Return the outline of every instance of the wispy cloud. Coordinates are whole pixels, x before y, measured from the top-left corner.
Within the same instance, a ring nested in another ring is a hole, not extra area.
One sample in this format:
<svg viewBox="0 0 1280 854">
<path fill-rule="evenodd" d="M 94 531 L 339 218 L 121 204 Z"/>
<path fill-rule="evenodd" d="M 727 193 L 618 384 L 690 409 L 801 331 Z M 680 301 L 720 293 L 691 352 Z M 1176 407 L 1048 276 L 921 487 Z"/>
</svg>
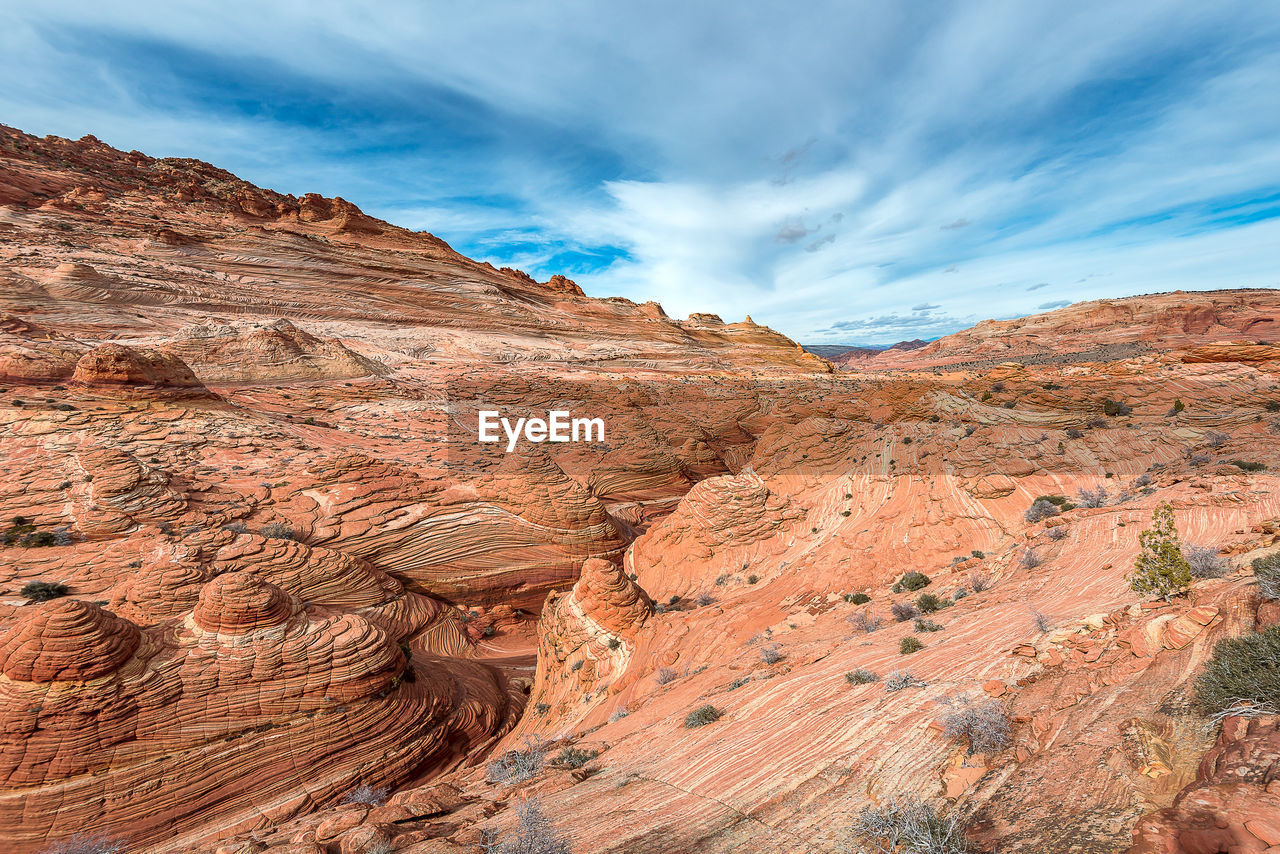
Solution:
<svg viewBox="0 0 1280 854">
<path fill-rule="evenodd" d="M 1060 282 L 1075 300 L 1159 290 L 1280 285 L 1280 51 L 1280 6 L 1247 2 L 1008 4 L 992 1 L 939 3 L 926 21 L 893 4 L 815 0 L 786 17 L 724 1 L 666 7 L 544 2 L 434 5 L 405 0 L 368 4 L 266 4 L 244 0 L 167 4 L 50 0 L 0 7 L 0 120 L 37 133 L 94 134 L 121 148 L 203 157 L 277 190 L 340 194 L 393 221 L 438 233 L 461 250 L 490 261 L 522 265 L 540 277 L 564 271 L 594 294 L 660 299 L 673 314 L 706 309 L 732 318 L 747 314 L 804 341 L 884 341 L 941 334 L 990 315 L 1011 316 L 1050 306 L 1035 291 Z"/>
</svg>

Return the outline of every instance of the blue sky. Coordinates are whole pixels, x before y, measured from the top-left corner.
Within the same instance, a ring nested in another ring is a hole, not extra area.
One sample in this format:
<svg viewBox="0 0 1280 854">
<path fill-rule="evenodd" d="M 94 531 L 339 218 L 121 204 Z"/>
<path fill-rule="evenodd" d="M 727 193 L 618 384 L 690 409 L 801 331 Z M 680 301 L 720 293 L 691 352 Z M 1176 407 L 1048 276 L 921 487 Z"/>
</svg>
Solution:
<svg viewBox="0 0 1280 854">
<path fill-rule="evenodd" d="M 805 2 L 398 2 L 46 2 L 0 6 L 0 121 L 37 134 L 95 135 L 120 148 L 205 159 L 280 192 L 337 194 L 394 223 L 436 233 L 468 255 L 545 277 L 564 272 L 594 295 L 658 300 L 674 316 L 709 310 L 733 321 L 749 315 L 806 343 L 880 343 L 945 334 L 988 317 L 1011 317 L 1094 298 L 1183 289 L 1280 286 L 1280 5 L 1262 2 Z"/>
</svg>

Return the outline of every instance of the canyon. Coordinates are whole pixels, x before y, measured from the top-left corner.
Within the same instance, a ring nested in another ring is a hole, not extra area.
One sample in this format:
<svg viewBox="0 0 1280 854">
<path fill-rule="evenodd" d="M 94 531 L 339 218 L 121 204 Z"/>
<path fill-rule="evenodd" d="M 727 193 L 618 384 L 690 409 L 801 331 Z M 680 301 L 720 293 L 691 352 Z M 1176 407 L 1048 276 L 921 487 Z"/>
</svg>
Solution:
<svg viewBox="0 0 1280 854">
<path fill-rule="evenodd" d="M 854 851 L 851 827 L 862 809 L 914 796 L 961 820 L 973 851 L 1167 854 L 1280 851 L 1280 720 L 1204 714 L 1193 684 L 1220 641 L 1280 624 L 1280 603 L 1261 594 L 1250 563 L 1280 550 L 1280 291 L 1262 289 L 1160 294 L 1082 303 L 1020 320 L 990 321 L 935 341 L 825 360 L 764 325 L 703 314 L 673 320 L 657 303 L 590 297 L 563 275 L 544 281 L 466 258 L 435 236 L 389 225 L 343 200 L 266 191 L 209 164 L 0 128 L 0 833 L 16 854 L 80 850 L 228 854 L 472 853 L 519 833 L 522 806 L 535 802 L 576 854 Z M 1169 601 L 1137 595 L 1127 580 L 1156 507 L 1168 504 L 1184 543 L 1208 549 L 1223 566 Z M 521 445 L 511 452 L 476 441 L 478 412 L 497 409 L 521 418 L 563 408 L 607 423 L 605 442 Z M 956 703 L 996 703 L 1010 725 L 1008 744 L 987 753 L 948 736 L 943 720 Z M 1032 521 L 1027 512 L 1040 496 L 1062 497 L 1057 512 Z M 895 621 L 927 592 L 935 609 Z"/>
</svg>

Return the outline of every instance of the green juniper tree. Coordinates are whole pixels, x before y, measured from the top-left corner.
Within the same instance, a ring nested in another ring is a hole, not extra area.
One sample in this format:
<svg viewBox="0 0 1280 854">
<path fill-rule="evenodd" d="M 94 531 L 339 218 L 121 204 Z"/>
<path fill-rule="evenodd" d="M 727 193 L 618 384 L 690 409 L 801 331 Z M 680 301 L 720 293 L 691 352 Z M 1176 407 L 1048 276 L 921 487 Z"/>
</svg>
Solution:
<svg viewBox="0 0 1280 854">
<path fill-rule="evenodd" d="M 1131 589 L 1141 594 L 1153 594 L 1167 600 L 1189 589 L 1193 579 L 1190 566 L 1183 554 L 1174 521 L 1172 506 L 1167 502 L 1163 502 L 1154 510 L 1152 527 L 1140 533 L 1139 538 L 1142 550 L 1135 562 L 1134 570 L 1129 577 Z"/>
</svg>

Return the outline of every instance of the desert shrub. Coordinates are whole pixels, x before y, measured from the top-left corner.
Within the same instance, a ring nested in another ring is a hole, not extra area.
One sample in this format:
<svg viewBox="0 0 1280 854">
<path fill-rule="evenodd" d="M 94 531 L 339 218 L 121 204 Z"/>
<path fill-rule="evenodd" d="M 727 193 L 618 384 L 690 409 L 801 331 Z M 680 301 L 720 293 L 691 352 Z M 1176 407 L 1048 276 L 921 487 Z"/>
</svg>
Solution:
<svg viewBox="0 0 1280 854">
<path fill-rule="evenodd" d="M 916 637 L 909 635 L 901 639 L 899 647 L 900 654 L 905 655 L 912 654 L 924 648 L 924 644 Z"/>
<path fill-rule="evenodd" d="M 859 605 L 867 603 L 871 601 L 871 597 L 864 593 L 858 592 L 859 593 L 846 594 L 846 601 L 856 605 Z"/>
<path fill-rule="evenodd" d="M 1280 551 L 1269 555 L 1254 559 L 1251 564 L 1258 584 L 1259 592 L 1267 599 L 1280 599 Z"/>
<path fill-rule="evenodd" d="M 974 571 L 969 573 L 968 577 L 969 585 L 975 593 L 980 593 L 990 588 L 992 584 L 991 576 L 984 572 Z"/>
<path fill-rule="evenodd" d="M 1266 470 L 1267 468 L 1266 464 L 1260 462 L 1239 460 L 1230 460 L 1230 464 L 1239 468 L 1244 471 L 1254 472 Z"/>
<path fill-rule="evenodd" d="M 941 698 L 939 702 L 950 709 L 942 720 L 945 737 L 957 741 L 968 740 L 968 753 L 994 754 L 1008 747 L 1011 741 L 1010 723 L 1002 704 L 990 699 L 975 700 L 966 695 L 956 698 Z"/>
<path fill-rule="evenodd" d="M 551 821 L 541 810 L 538 800 L 533 798 L 516 807 L 517 819 L 513 834 L 509 839 L 499 842 L 495 840 L 487 833 L 481 845 L 486 854 L 573 854 L 569 844 L 555 830 Z"/>
<path fill-rule="evenodd" d="M 1175 399 L 1172 405 L 1166 415 L 1172 416 L 1177 415 L 1186 409 L 1185 405 L 1181 399 Z"/>
<path fill-rule="evenodd" d="M 24 535 L 20 540 L 20 544 L 25 547 L 47 547 L 57 545 L 57 538 L 52 532 L 44 531 L 35 531 Z"/>
<path fill-rule="evenodd" d="M 1070 428 L 1065 431 L 1066 437 L 1070 439 L 1081 439 L 1084 435 L 1083 431 L 1076 428 Z"/>
<path fill-rule="evenodd" d="M 552 765 L 563 768 L 576 769 L 583 766 L 599 755 L 599 751 L 589 750 L 571 746 L 563 749 L 552 761 Z"/>
<path fill-rule="evenodd" d="M 1151 484 L 1152 478 L 1150 474 L 1145 472 L 1136 477 L 1133 481 L 1131 485 L 1136 488 L 1146 487 Z"/>
<path fill-rule="evenodd" d="M 916 571 L 909 571 L 900 578 L 893 586 L 893 592 L 911 591 L 912 592 L 919 590 L 930 584 L 931 580 L 926 574 Z"/>
<path fill-rule="evenodd" d="M 1230 440 L 1230 435 L 1219 431 L 1211 431 L 1205 435 L 1204 443 L 1214 449 L 1220 448 Z"/>
<path fill-rule="evenodd" d="M 1040 497 L 1027 510 L 1024 515 L 1025 520 L 1030 523 L 1035 523 L 1051 517 L 1059 515 L 1061 511 L 1055 504 Z"/>
<path fill-rule="evenodd" d="M 551 708 L 549 703 L 544 702 L 535 703 L 534 709 L 537 714 L 541 716 L 545 716 Z"/>
<path fill-rule="evenodd" d="M 698 605 L 704 607 L 714 604 L 716 600 L 714 596 L 707 592 L 703 592 L 698 595 L 695 600 Z"/>
<path fill-rule="evenodd" d="M 1067 526 L 1059 525 L 1047 529 L 1046 534 L 1052 541 L 1060 541 L 1068 536 L 1068 531 Z"/>
<path fill-rule="evenodd" d="M 345 795 L 340 802 L 344 804 L 364 804 L 372 806 L 379 806 L 385 803 L 389 789 L 383 787 L 373 787 L 366 784 L 362 784 Z"/>
<path fill-rule="evenodd" d="M 570 672 L 577 672 L 581 670 L 584 665 L 584 661 L 578 660 L 573 663 L 569 668 Z"/>
<path fill-rule="evenodd" d="M 1132 410 L 1130 406 L 1124 402 L 1110 399 L 1105 399 L 1103 403 L 1103 408 L 1104 414 L 1108 417 L 1128 416 L 1132 414 Z"/>
<path fill-rule="evenodd" d="M 1196 701 L 1205 712 L 1217 713 L 1238 707 L 1249 706 L 1268 714 L 1280 714 L 1280 626 L 1273 626 L 1264 631 L 1219 641 L 1215 646 L 1213 655 L 1205 665 L 1195 684 Z"/>
<path fill-rule="evenodd" d="M 298 533 L 289 526 L 288 522 L 271 522 L 267 525 L 262 525 L 261 535 L 271 539 L 286 540 L 294 540 L 298 539 Z"/>
<path fill-rule="evenodd" d="M 1093 416 L 1086 420 L 1086 426 L 1092 429 L 1103 429 L 1109 426 L 1107 419 L 1101 416 Z"/>
<path fill-rule="evenodd" d="M 104 836 L 98 835 L 81 835 L 77 834 L 69 839 L 55 844 L 45 850 L 42 854 L 119 854 L 124 851 L 123 843 L 115 842 Z"/>
<path fill-rule="evenodd" d="M 1190 544 L 1184 544 L 1181 550 L 1188 563 L 1192 576 L 1196 578 L 1220 578 L 1230 570 L 1227 561 L 1220 556 L 1217 548 Z"/>
<path fill-rule="evenodd" d="M 861 849 L 884 854 L 965 854 L 969 849 L 965 840 L 961 824 L 953 818 L 943 816 L 914 796 L 894 796 L 879 805 L 864 807 L 851 828 L 852 832 L 867 848 Z"/>
<path fill-rule="evenodd" d="M 1019 563 L 1025 568 L 1034 568 L 1040 566 L 1043 561 L 1033 549 L 1026 549 L 1023 553 Z"/>
<path fill-rule="evenodd" d="M 609 718 L 610 723 L 618 721 L 628 716 L 629 712 L 625 706 L 620 706 L 612 712 Z"/>
<path fill-rule="evenodd" d="M 619 649 L 621 647 L 622 643 L 620 639 L 616 637 L 610 637 L 607 642 L 607 646 L 611 651 Z"/>
<path fill-rule="evenodd" d="M 721 574 L 715 579 L 714 584 L 717 586 L 725 586 L 729 580 L 730 577 L 726 574 Z"/>
<path fill-rule="evenodd" d="M 971 556 L 978 559 L 985 559 L 986 555 L 982 550 L 975 549 L 971 551 Z"/>
<path fill-rule="evenodd" d="M 1045 634 L 1053 628 L 1053 623 L 1049 617 L 1034 607 L 1030 609 L 1033 624 L 1038 631 Z"/>
<path fill-rule="evenodd" d="M 1191 570 L 1187 560 L 1182 554 L 1173 516 L 1172 507 L 1168 502 L 1162 502 L 1153 513 L 1153 526 L 1139 534 L 1141 551 L 1135 562 L 1135 568 L 1129 577 L 1131 589 L 1141 594 L 1154 594 L 1167 600 L 1189 588 L 1192 581 Z"/>
<path fill-rule="evenodd" d="M 894 603 L 891 608 L 894 619 L 898 622 L 903 622 L 918 616 L 919 613 L 914 604 L 904 601 Z"/>
<path fill-rule="evenodd" d="M 1104 486 L 1100 485 L 1097 488 L 1092 490 L 1084 488 L 1080 489 L 1077 494 L 1079 505 L 1088 508 L 1098 508 L 1106 506 L 1109 500 L 1110 496 L 1108 492 Z"/>
<path fill-rule="evenodd" d="M 925 683 L 915 677 L 908 671 L 900 671 L 895 669 L 885 678 L 884 683 L 886 692 L 896 692 L 912 686 L 923 686 Z"/>
<path fill-rule="evenodd" d="M 760 653 L 761 658 L 764 663 L 772 665 L 781 660 L 784 656 L 777 644 L 770 644 L 761 648 Z"/>
<path fill-rule="evenodd" d="M 655 681 L 660 685 L 665 685 L 674 681 L 678 678 L 678 674 L 674 669 L 666 667 L 660 667 L 655 673 Z"/>
<path fill-rule="evenodd" d="M 961 586 L 953 590 L 952 599 L 953 602 L 957 602 L 962 599 L 967 597 L 969 595 L 969 591 L 965 587 Z"/>
<path fill-rule="evenodd" d="M 1189 453 L 1187 456 L 1188 463 L 1193 466 L 1197 467 L 1207 463 L 1212 459 L 1209 455 L 1197 453 Z"/>
<path fill-rule="evenodd" d="M 943 630 L 943 626 L 931 620 L 922 618 L 916 618 L 914 622 L 914 631 L 918 633 L 925 632 L 934 632 Z"/>
<path fill-rule="evenodd" d="M 941 609 L 945 604 L 944 600 L 931 593 L 923 593 L 915 600 L 915 605 L 920 612 L 926 614 L 932 613 Z"/>
<path fill-rule="evenodd" d="M 538 739 L 526 737 L 523 748 L 506 752 L 486 765 L 486 780 L 490 782 L 509 784 L 525 781 L 540 772 L 545 764 L 547 749 L 545 743 Z"/>
<path fill-rule="evenodd" d="M 750 677 L 745 675 L 736 678 L 727 685 L 727 690 L 735 690 L 749 683 L 750 681 Z"/>
<path fill-rule="evenodd" d="M 880 677 L 875 672 L 865 668 L 859 668 L 845 674 L 845 678 L 846 682 L 852 685 L 861 685 L 879 681 Z"/>
<path fill-rule="evenodd" d="M 237 520 L 226 524 L 222 526 L 222 529 L 231 532 L 240 534 L 248 533 L 249 529 L 245 522 Z"/>
<path fill-rule="evenodd" d="M 714 706 L 709 704 L 705 704 L 689 712 L 685 719 L 684 724 L 685 728 L 695 728 L 707 725 L 718 720 L 723 716 L 723 712 Z"/>
<path fill-rule="evenodd" d="M 751 585 L 757 584 L 759 580 L 759 576 L 755 574 L 751 574 L 747 576 L 747 583 Z"/>
<path fill-rule="evenodd" d="M 20 595 L 29 600 L 35 602 L 47 601 L 69 595 L 70 589 L 67 585 L 57 582 L 35 581 L 25 584 L 20 591 Z"/>
<path fill-rule="evenodd" d="M 882 627 L 884 621 L 870 613 L 858 612 L 848 616 L 847 621 L 856 629 L 863 632 L 870 633 L 875 631 Z"/>
</svg>

